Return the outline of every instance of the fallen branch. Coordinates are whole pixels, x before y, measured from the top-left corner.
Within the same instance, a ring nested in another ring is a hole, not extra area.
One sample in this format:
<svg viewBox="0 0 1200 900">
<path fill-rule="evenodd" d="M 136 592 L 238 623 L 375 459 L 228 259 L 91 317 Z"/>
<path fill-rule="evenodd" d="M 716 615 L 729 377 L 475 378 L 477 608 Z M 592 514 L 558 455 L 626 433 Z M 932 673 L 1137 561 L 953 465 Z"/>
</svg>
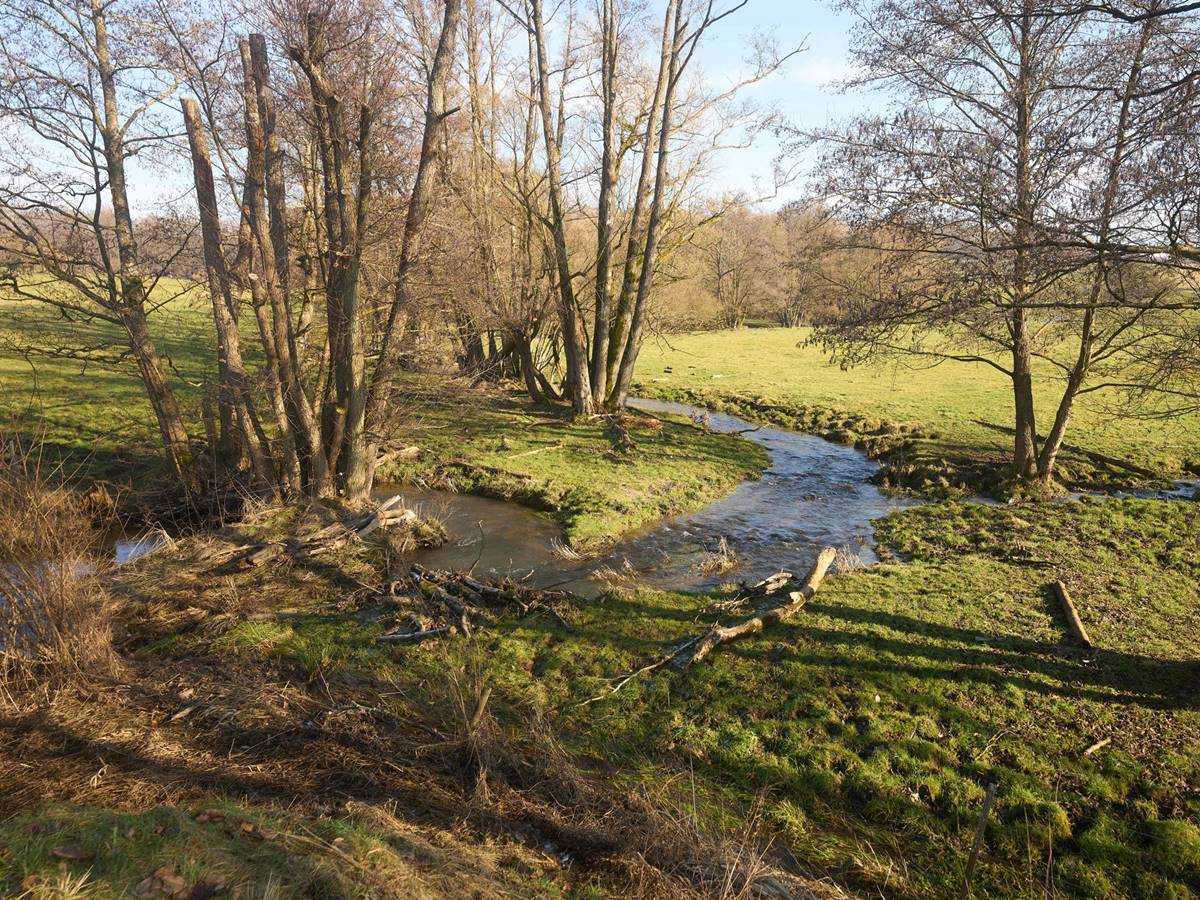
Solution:
<svg viewBox="0 0 1200 900">
<path fill-rule="evenodd" d="M 672 664 L 677 668 L 687 668 L 702 661 L 720 646 L 744 635 L 762 632 L 769 625 L 785 621 L 798 613 L 819 588 L 829 568 L 836 558 L 836 549 L 826 548 L 821 551 L 800 589 L 789 594 L 790 603 L 760 609 L 755 615 L 732 626 L 714 626 L 696 642 L 690 653 L 684 655 L 684 651 L 677 651 Z"/>
<path fill-rule="evenodd" d="M 398 632 L 381 635 L 377 638 L 378 641 L 388 643 L 396 643 L 419 642 L 430 638 L 443 636 L 453 632 L 455 626 L 443 626 L 411 632 Z"/>
<path fill-rule="evenodd" d="M 546 445 L 514 454 L 508 457 L 510 460 L 533 455 L 543 452 L 554 451 L 563 449 L 564 444 L 561 443 L 553 445 Z"/>
<path fill-rule="evenodd" d="M 225 573 L 256 567 L 284 555 L 297 557 L 332 551 L 362 539 L 378 529 L 402 524 L 417 525 L 421 519 L 413 510 L 398 507 L 402 500 L 401 495 L 394 495 L 382 503 L 371 513 L 358 517 L 347 524 L 336 522 L 303 538 L 256 545 L 241 551 L 218 567 L 218 572 Z"/>
<path fill-rule="evenodd" d="M 715 601 L 702 608 L 697 618 L 704 615 L 723 614 L 735 612 L 748 603 L 751 599 L 758 599 L 775 594 L 791 583 L 795 577 L 792 572 L 780 571 L 762 580 L 751 586 L 746 586 L 744 582 L 734 597 L 725 600 Z"/>
<path fill-rule="evenodd" d="M 419 458 L 422 452 L 420 447 L 416 445 L 411 445 L 385 451 L 378 456 L 375 464 L 377 470 L 382 468 L 391 463 L 402 460 L 413 460 Z"/>
<path fill-rule="evenodd" d="M 542 611 L 553 617 L 567 631 L 574 630 L 559 607 L 573 603 L 571 596 L 563 592 L 538 590 L 504 580 L 498 584 L 489 584 L 466 575 L 429 569 L 413 562 L 406 577 L 383 586 L 382 595 L 393 600 L 402 595 L 422 601 L 422 612 L 416 617 L 418 631 L 395 632 L 382 636 L 380 640 L 395 642 L 415 641 L 457 634 L 471 637 L 476 627 L 494 622 L 498 613 L 515 613 L 522 617 Z"/>
<path fill-rule="evenodd" d="M 1083 756 L 1088 757 L 1092 755 L 1107 746 L 1111 743 L 1111 738 L 1104 738 L 1092 744 L 1083 751 Z"/>
<path fill-rule="evenodd" d="M 1089 649 L 1092 645 L 1090 639 L 1077 610 L 1069 595 L 1065 584 L 1061 581 L 1055 581 L 1052 586 L 1062 606 L 1069 625 L 1077 640 L 1084 647 Z"/>
</svg>

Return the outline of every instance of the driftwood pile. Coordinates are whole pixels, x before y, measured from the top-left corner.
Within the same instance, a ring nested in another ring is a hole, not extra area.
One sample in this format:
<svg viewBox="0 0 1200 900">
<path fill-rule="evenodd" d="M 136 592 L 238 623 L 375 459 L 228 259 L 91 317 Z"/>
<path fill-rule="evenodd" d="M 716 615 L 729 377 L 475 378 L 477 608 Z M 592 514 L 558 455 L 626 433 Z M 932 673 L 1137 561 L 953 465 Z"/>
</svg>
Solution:
<svg viewBox="0 0 1200 900">
<path fill-rule="evenodd" d="M 401 506 L 401 495 L 394 495 L 373 510 L 346 523 L 336 522 L 305 537 L 257 544 L 234 551 L 234 556 L 225 558 L 211 557 L 206 561 L 218 563 L 214 574 L 227 574 L 256 567 L 284 556 L 296 558 L 332 551 L 361 540 L 378 529 L 400 525 L 417 526 L 421 520 L 416 512 Z"/>
<path fill-rule="evenodd" d="M 380 636 L 379 641 L 392 644 L 413 643 L 458 634 L 470 637 L 478 627 L 495 621 L 498 615 L 515 615 L 522 618 L 539 612 L 548 615 L 567 631 L 573 631 L 566 614 L 575 603 L 570 593 L 538 590 L 507 579 L 493 583 L 465 574 L 432 570 L 414 563 L 405 576 L 389 583 L 385 588 L 386 596 L 407 607 L 408 615 L 404 627 Z"/>
</svg>

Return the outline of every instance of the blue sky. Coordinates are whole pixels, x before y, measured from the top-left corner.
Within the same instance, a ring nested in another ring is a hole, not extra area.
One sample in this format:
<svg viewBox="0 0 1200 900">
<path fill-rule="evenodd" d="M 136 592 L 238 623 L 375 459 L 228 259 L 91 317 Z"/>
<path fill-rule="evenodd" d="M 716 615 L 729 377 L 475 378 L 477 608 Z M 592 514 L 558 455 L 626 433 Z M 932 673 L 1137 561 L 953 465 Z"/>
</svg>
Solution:
<svg viewBox="0 0 1200 900">
<path fill-rule="evenodd" d="M 744 71 L 748 39 L 756 32 L 767 31 L 777 39 L 780 49 L 789 49 L 802 44 L 809 49 L 788 61 L 780 72 L 749 90 L 759 103 L 775 105 L 791 123 L 800 128 L 817 127 L 881 104 L 879 96 L 867 93 L 842 93 L 831 83 L 849 73 L 848 38 L 853 21 L 850 15 L 833 9 L 831 4 L 820 0 L 750 0 L 746 7 L 719 24 L 697 61 L 712 77 Z M 745 191 L 753 196 L 761 195 L 761 185 L 769 184 L 772 162 L 781 149 L 773 139 L 760 139 L 753 148 L 727 152 L 714 173 L 718 189 Z M 798 195 L 799 183 L 784 189 L 776 203 Z"/>
</svg>

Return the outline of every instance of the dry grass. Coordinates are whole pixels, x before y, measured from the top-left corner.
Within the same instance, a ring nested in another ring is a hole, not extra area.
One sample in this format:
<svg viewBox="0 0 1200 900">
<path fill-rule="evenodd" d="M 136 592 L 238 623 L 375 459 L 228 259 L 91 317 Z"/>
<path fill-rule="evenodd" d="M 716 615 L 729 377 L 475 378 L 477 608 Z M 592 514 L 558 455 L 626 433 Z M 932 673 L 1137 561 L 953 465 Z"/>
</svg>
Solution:
<svg viewBox="0 0 1200 900">
<path fill-rule="evenodd" d="M 436 747 L 437 769 L 460 778 L 474 820 L 484 827 L 518 822 L 534 831 L 547 849 L 565 864 L 583 863 L 589 870 L 605 872 L 608 885 L 620 884 L 627 896 L 662 898 L 717 898 L 733 900 L 748 898 L 831 898 L 846 896 L 835 887 L 788 875 L 772 862 L 773 849 L 758 815 L 748 815 L 745 827 L 732 832 L 707 822 L 671 781 L 652 787 L 645 783 L 621 784 L 619 779 L 603 778 L 580 767 L 558 738 L 540 708 L 495 704 L 480 667 L 468 667 L 468 675 L 448 678 L 448 702 L 439 708 L 454 710 L 454 720 L 443 724 L 447 740 Z"/>
<path fill-rule="evenodd" d="M 39 455 L 13 443 L 0 445 L 0 675 L 4 698 L 12 703 L 15 692 L 59 682 L 76 674 L 111 671 L 116 664 L 112 648 L 112 606 L 101 584 L 102 562 L 98 554 L 100 533 L 74 493 L 54 484 L 54 477 L 41 472 Z"/>
</svg>

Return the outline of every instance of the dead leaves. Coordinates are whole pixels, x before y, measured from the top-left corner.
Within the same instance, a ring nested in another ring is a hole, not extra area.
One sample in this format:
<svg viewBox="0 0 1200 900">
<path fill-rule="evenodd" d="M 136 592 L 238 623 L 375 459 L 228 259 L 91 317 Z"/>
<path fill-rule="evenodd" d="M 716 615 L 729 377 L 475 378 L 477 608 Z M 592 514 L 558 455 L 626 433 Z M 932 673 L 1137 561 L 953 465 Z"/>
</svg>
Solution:
<svg viewBox="0 0 1200 900">
<path fill-rule="evenodd" d="M 161 897 L 178 898 L 178 900 L 186 900 L 188 893 L 186 881 L 182 876 L 178 875 L 171 866 L 162 866 L 154 871 L 152 875 L 138 883 L 133 890 L 134 896 L 140 898 L 157 898 Z"/>
<path fill-rule="evenodd" d="M 171 900 L 209 900 L 225 889 L 225 883 L 220 880 L 202 878 L 189 889 L 185 878 L 177 873 L 172 866 L 161 866 L 152 875 L 138 883 L 133 889 L 133 896 L 140 898 L 171 898 Z"/>
</svg>

